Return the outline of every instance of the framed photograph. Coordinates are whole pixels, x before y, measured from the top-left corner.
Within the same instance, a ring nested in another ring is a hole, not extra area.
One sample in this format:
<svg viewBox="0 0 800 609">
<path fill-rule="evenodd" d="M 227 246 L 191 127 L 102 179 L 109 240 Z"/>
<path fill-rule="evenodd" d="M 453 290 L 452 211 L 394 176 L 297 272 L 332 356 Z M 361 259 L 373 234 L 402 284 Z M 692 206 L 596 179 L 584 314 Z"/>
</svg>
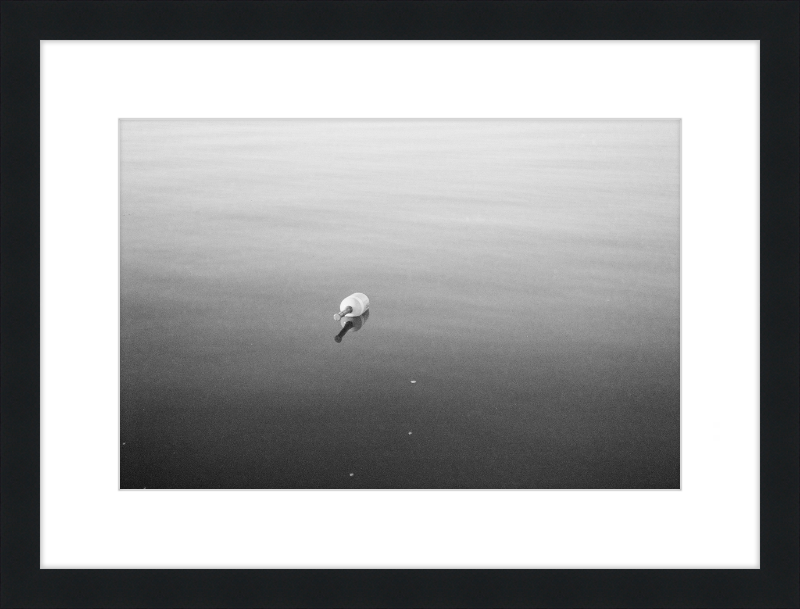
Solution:
<svg viewBox="0 0 800 609">
<path fill-rule="evenodd" d="M 680 120 L 294 119 L 120 120 L 120 488 L 125 489 L 680 489 L 680 238 Z"/>
<path fill-rule="evenodd" d="M 798 8 L 798 3 L 237 2 L 57 3 L 2 4 L 3 600 L 9 606 L 798 606 L 798 579 Z"/>
</svg>

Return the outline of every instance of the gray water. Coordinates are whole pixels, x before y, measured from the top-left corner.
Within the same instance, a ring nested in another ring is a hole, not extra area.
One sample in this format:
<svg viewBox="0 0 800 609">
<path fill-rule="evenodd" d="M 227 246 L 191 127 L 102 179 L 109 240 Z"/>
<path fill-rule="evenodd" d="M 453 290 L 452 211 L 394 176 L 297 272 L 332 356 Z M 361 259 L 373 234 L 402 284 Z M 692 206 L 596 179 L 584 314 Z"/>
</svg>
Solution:
<svg viewBox="0 0 800 609">
<path fill-rule="evenodd" d="M 201 121 L 121 121 L 121 488 L 679 488 L 679 121 L 419 121 L 285 120 Z M 333 318 L 341 299 L 358 290 L 371 299 L 370 317 L 335 342 L 341 327 Z"/>
</svg>

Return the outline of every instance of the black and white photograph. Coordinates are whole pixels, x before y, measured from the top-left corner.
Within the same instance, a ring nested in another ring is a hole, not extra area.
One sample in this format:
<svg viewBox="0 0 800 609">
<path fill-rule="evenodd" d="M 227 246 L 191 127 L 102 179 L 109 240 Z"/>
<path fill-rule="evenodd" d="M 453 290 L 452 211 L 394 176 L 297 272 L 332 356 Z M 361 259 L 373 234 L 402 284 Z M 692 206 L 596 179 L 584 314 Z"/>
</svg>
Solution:
<svg viewBox="0 0 800 609">
<path fill-rule="evenodd" d="M 483 119 L 129 119 L 119 120 L 120 183 L 120 489 L 680 489 L 680 259 L 681 121 L 671 118 L 587 120 Z"/>
</svg>

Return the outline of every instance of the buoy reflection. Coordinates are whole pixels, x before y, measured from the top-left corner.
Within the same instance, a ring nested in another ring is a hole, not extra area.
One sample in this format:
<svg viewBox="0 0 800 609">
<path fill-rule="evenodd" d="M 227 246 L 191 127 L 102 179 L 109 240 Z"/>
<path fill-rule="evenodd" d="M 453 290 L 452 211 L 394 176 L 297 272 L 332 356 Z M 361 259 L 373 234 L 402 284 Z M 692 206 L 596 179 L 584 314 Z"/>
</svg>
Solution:
<svg viewBox="0 0 800 609">
<path fill-rule="evenodd" d="M 342 328 L 338 335 L 336 335 L 334 339 L 337 343 L 341 343 L 344 335 L 351 331 L 355 332 L 361 329 L 369 317 L 370 311 L 368 310 L 359 316 L 348 318 L 343 316 L 340 320 L 340 324 Z"/>
</svg>

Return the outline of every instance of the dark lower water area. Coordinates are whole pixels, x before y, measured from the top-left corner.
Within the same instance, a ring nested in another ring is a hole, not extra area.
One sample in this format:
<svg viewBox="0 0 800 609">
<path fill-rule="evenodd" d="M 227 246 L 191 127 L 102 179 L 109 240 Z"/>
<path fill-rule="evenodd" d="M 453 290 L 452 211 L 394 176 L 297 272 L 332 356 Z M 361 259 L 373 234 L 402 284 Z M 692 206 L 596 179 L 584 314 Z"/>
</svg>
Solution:
<svg viewBox="0 0 800 609">
<path fill-rule="evenodd" d="M 679 227 L 679 122 L 673 121 L 377 121 L 254 120 L 250 121 L 122 121 L 121 126 L 121 489 L 677 489 L 680 484 Z M 342 298 L 363 291 L 372 301 L 368 317 L 347 328 L 332 318 Z"/>
</svg>

